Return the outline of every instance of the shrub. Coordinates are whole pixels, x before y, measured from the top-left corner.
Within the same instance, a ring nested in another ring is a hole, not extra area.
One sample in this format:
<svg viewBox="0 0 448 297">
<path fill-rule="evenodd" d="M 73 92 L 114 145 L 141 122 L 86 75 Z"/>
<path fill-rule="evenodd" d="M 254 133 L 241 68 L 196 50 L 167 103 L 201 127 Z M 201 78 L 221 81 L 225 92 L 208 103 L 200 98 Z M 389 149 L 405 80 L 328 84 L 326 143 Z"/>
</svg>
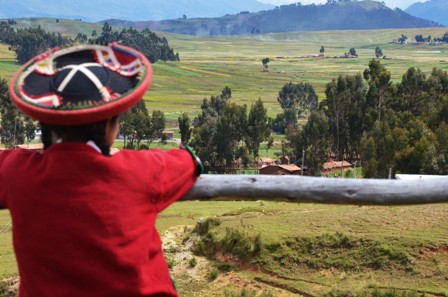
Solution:
<svg viewBox="0 0 448 297">
<path fill-rule="evenodd" d="M 170 269 L 174 267 L 175 265 L 176 264 L 174 259 L 173 258 L 169 258 L 168 260 L 167 258 L 167 264 L 169 268 Z"/>
<path fill-rule="evenodd" d="M 222 222 L 220 219 L 216 218 L 208 218 L 206 219 L 198 222 L 193 230 L 193 232 L 194 232 L 202 236 L 207 234 L 210 230 L 220 225 Z"/>
<path fill-rule="evenodd" d="M 218 277 L 219 272 L 218 270 L 214 268 L 214 269 L 211 270 L 210 275 L 210 280 L 213 281 Z"/>
<path fill-rule="evenodd" d="M 236 255 L 242 260 L 246 261 L 255 256 L 259 255 L 263 249 L 263 245 L 261 235 L 252 236 L 246 233 L 240 232 L 239 230 L 230 228 L 226 228 L 226 233 L 224 237 L 220 242 L 220 246 L 224 252 L 230 253 Z"/>
<path fill-rule="evenodd" d="M 227 263 L 220 263 L 217 268 L 221 272 L 228 272 L 236 269 L 235 268 L 235 267 Z"/>
<path fill-rule="evenodd" d="M 193 268 L 197 265 L 197 262 L 196 257 L 195 259 L 194 257 L 190 259 L 189 261 L 189 265 L 192 269 Z"/>
</svg>

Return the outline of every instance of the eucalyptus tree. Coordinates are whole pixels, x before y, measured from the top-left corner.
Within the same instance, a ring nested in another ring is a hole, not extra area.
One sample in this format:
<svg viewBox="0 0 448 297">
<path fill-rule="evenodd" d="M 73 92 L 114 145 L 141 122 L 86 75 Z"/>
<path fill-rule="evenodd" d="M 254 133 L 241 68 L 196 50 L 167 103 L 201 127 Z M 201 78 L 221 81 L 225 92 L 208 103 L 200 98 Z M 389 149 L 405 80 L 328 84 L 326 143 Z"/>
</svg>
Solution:
<svg viewBox="0 0 448 297">
<path fill-rule="evenodd" d="M 409 112 L 414 116 L 420 116 L 425 114 L 429 114 L 430 110 L 429 110 L 432 103 L 426 91 L 426 75 L 419 69 L 412 67 L 403 74 L 401 82 L 397 85 L 397 111 L 405 111 Z"/>
<path fill-rule="evenodd" d="M 318 103 L 318 97 L 312 85 L 306 82 L 300 82 L 296 84 L 290 83 L 285 84 L 279 92 L 277 99 L 282 109 L 286 110 L 290 109 L 295 111 L 298 117 L 302 117 L 314 110 L 317 109 Z"/>
<path fill-rule="evenodd" d="M 304 162 L 308 167 L 310 174 L 315 176 L 320 175 L 322 168 L 322 164 L 327 161 L 327 159 L 330 154 L 330 130 L 328 118 L 323 112 L 313 111 L 310 115 L 300 134 L 300 143 L 302 144 L 295 149 L 295 155 L 305 158 Z M 302 149 L 300 152 L 300 146 Z"/>
<path fill-rule="evenodd" d="M 367 100 L 366 104 L 369 109 L 369 116 L 370 118 L 368 122 L 367 130 L 371 128 L 375 120 L 381 121 L 384 110 L 387 109 L 389 103 L 394 95 L 394 90 L 391 79 L 391 73 L 382 65 L 380 61 L 373 59 L 368 63 L 368 68 L 364 70 L 363 75 L 368 84 Z"/>
<path fill-rule="evenodd" d="M 192 129 L 190 125 L 190 119 L 187 113 L 183 113 L 182 115 L 178 117 L 178 124 L 180 132 L 181 138 L 181 142 L 182 144 L 186 144 L 189 142 L 191 135 Z"/>
<path fill-rule="evenodd" d="M 120 119 L 120 132 L 124 139 L 124 146 L 128 148 L 140 148 L 140 143 L 144 140 L 150 126 L 150 116 L 144 101 L 140 100 L 137 104 L 124 114 Z"/>
<path fill-rule="evenodd" d="M 247 133 L 245 138 L 247 147 L 249 151 L 255 160 L 259 155 L 260 145 L 263 141 L 268 140 L 271 132 L 268 123 L 267 110 L 264 106 L 260 97 L 251 107 L 249 112 L 247 124 Z"/>
<path fill-rule="evenodd" d="M 198 117 L 197 124 L 192 132 L 191 146 L 195 149 L 197 154 L 204 162 L 206 170 L 221 173 L 227 172 L 235 170 L 237 160 L 241 160 L 247 166 L 247 149 L 240 144 L 245 140 L 247 128 L 247 105 L 240 106 L 234 103 L 230 102 L 231 96 L 231 88 L 225 87 L 219 96 L 211 96 L 210 99 L 204 99 L 201 108 L 202 112 Z"/>
<path fill-rule="evenodd" d="M 321 102 L 321 107 L 324 111 L 329 121 L 330 132 L 332 136 L 332 151 L 337 154 L 337 159 L 342 160 L 345 154 L 355 154 L 359 148 L 360 139 L 364 128 L 365 106 L 365 99 L 366 91 L 361 74 L 353 75 L 339 76 L 338 79 L 334 79 L 326 85 L 326 99 Z"/>
</svg>

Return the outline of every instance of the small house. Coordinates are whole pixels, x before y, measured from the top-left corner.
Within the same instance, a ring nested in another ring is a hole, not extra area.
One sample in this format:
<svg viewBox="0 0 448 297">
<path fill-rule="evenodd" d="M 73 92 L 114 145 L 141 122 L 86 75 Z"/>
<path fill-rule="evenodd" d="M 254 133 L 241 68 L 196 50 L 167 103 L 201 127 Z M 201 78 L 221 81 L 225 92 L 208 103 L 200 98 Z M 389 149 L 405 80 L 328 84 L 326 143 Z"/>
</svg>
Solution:
<svg viewBox="0 0 448 297">
<path fill-rule="evenodd" d="M 331 159 L 329 161 L 325 162 L 322 166 L 324 170 L 324 174 L 327 175 L 336 171 L 344 171 L 348 169 L 352 168 L 353 165 L 350 163 L 346 161 L 335 161 Z"/>
<path fill-rule="evenodd" d="M 290 165 L 269 165 L 261 168 L 259 171 L 260 174 L 277 175 L 301 175 L 301 173 L 302 169 L 299 167 L 293 164 L 288 164 Z"/>
</svg>

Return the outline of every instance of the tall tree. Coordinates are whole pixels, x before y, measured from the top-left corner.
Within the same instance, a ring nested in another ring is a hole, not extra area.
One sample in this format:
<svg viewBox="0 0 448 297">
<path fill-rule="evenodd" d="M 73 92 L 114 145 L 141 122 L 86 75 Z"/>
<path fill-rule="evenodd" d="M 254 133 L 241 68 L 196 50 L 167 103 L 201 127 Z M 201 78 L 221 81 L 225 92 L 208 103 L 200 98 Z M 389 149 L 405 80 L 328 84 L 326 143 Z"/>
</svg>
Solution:
<svg viewBox="0 0 448 297">
<path fill-rule="evenodd" d="M 310 115 L 307 122 L 304 126 L 301 134 L 300 134 L 302 146 L 302 153 L 300 149 L 295 151 L 296 156 L 306 157 L 304 162 L 308 167 L 309 174 L 317 176 L 320 175 L 322 169 L 322 165 L 327 159 L 330 153 L 330 145 L 329 141 L 330 137 L 330 130 L 328 122 L 328 119 L 323 112 L 313 111 Z M 301 155 L 304 150 L 305 156 Z"/>
<path fill-rule="evenodd" d="M 378 45 L 375 49 L 375 55 L 377 58 L 381 58 L 383 56 L 383 52 L 382 51 L 379 47 Z"/>
<path fill-rule="evenodd" d="M 380 61 L 373 59 L 368 64 L 369 68 L 364 70 L 363 74 L 364 78 L 368 83 L 367 101 L 367 105 L 370 110 L 370 125 L 365 130 L 369 130 L 373 124 L 375 120 L 381 121 L 381 117 L 394 94 L 394 89 L 392 86 L 391 77 L 391 73 L 382 65 Z"/>
<path fill-rule="evenodd" d="M 220 96 L 213 96 L 209 99 L 204 99 L 201 107 L 202 112 L 198 117 L 198 125 L 193 129 L 192 136 L 190 143 L 195 149 L 200 158 L 204 161 L 206 170 L 221 173 L 227 172 L 235 170 L 235 161 L 242 160 L 244 164 L 247 164 L 247 150 L 240 145 L 246 136 L 247 120 L 247 108 L 245 105 L 241 106 L 230 102 L 230 97 L 231 91 L 227 86 L 222 92 Z"/>
<path fill-rule="evenodd" d="M 181 143 L 183 144 L 187 144 L 190 139 L 191 135 L 192 129 L 190 126 L 190 120 L 187 114 L 188 113 L 183 113 L 182 115 L 178 117 L 178 123 L 181 136 Z"/>
<path fill-rule="evenodd" d="M 148 133 L 148 130 L 151 124 L 150 121 L 150 117 L 146 106 L 144 100 L 140 100 L 133 108 L 124 114 L 124 115 L 120 120 L 120 132 L 124 139 L 124 146 L 127 148 L 140 148 L 140 144 L 145 138 Z"/>
<path fill-rule="evenodd" d="M 267 110 L 264 106 L 260 97 L 251 107 L 249 113 L 247 125 L 247 132 L 246 141 L 247 147 L 249 151 L 252 155 L 254 160 L 259 157 L 260 144 L 264 141 L 268 139 L 270 135 L 270 130 L 268 124 Z"/>
<path fill-rule="evenodd" d="M 424 73 L 419 69 L 415 69 L 414 67 L 410 67 L 402 77 L 401 83 L 398 84 L 397 97 L 397 111 L 406 111 L 410 113 L 415 116 L 419 116 L 424 114 L 428 115 L 431 109 L 432 101 L 428 96 L 426 90 L 426 77 Z"/>
<path fill-rule="evenodd" d="M 332 143 L 333 152 L 337 153 L 337 159 L 342 160 L 345 154 L 350 147 L 356 148 L 360 139 L 358 138 L 362 131 L 363 124 L 362 119 L 363 118 L 362 103 L 365 99 L 365 90 L 362 78 L 359 74 L 355 75 L 339 76 L 337 80 L 333 78 L 332 82 L 328 83 L 325 91 L 326 99 L 321 103 L 329 120 L 330 130 L 333 136 Z M 356 125 L 351 127 L 346 119 L 351 116 Z M 351 138 L 356 136 L 356 138 Z"/>
<path fill-rule="evenodd" d="M 149 126 L 146 132 L 145 137 L 148 143 L 148 146 L 153 141 L 156 139 L 161 138 L 162 142 L 164 141 L 163 136 L 163 131 L 165 130 L 166 124 L 166 120 L 165 116 L 163 112 L 159 110 L 153 110 L 152 114 L 149 118 Z"/>
<path fill-rule="evenodd" d="M 318 97 L 314 89 L 311 84 L 304 82 L 300 82 L 296 84 L 289 82 L 283 86 L 278 95 L 277 99 L 280 104 L 282 109 L 294 109 L 297 113 L 298 117 L 301 117 L 317 108 Z"/>
</svg>

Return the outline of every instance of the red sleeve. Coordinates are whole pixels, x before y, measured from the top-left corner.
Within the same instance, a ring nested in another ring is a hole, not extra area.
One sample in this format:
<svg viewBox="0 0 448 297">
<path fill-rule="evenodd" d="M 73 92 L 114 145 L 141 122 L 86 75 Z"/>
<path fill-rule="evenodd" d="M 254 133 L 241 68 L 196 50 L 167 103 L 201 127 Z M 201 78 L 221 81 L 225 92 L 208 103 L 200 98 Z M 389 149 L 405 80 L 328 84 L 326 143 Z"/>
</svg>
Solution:
<svg viewBox="0 0 448 297">
<path fill-rule="evenodd" d="M 163 210 L 171 204 L 179 199 L 187 193 L 193 186 L 197 178 L 196 173 L 196 169 L 197 165 L 190 153 L 185 150 L 177 149 L 174 149 L 163 152 L 159 151 L 154 152 L 162 165 L 158 174 L 159 194 L 159 199 L 157 206 L 159 212 Z"/>
</svg>

